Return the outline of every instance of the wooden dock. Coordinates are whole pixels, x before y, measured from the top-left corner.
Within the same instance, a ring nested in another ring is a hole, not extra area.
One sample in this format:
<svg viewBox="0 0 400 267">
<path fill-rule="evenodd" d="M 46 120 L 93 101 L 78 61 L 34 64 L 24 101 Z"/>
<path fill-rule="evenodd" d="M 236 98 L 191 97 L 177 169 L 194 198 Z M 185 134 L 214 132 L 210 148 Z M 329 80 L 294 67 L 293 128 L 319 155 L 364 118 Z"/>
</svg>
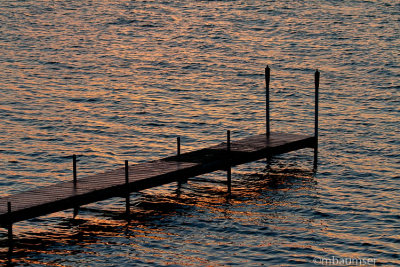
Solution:
<svg viewBox="0 0 400 267">
<path fill-rule="evenodd" d="M 129 197 L 131 192 L 135 192 L 173 182 L 181 182 L 193 177 L 218 170 L 226 170 L 228 190 L 230 193 L 231 185 L 231 167 L 288 152 L 306 148 L 314 148 L 314 169 L 317 162 L 318 134 L 318 103 L 319 71 L 315 72 L 316 103 L 315 108 L 315 127 L 313 136 L 274 132 L 270 132 L 269 120 L 269 67 L 265 69 L 266 79 L 266 133 L 245 138 L 231 141 L 230 131 L 227 131 L 227 137 L 226 141 L 214 146 L 181 154 L 180 149 L 180 137 L 177 141 L 177 155 L 143 163 L 130 165 L 125 160 L 125 165 L 113 170 L 84 177 L 77 178 L 76 167 L 76 156 L 73 157 L 73 180 L 0 198 L 0 226 L 7 228 L 9 240 L 13 240 L 12 227 L 14 223 L 72 208 L 76 212 L 80 206 L 114 197 L 126 197 L 126 212 L 129 213 Z"/>
<path fill-rule="evenodd" d="M 186 180 L 192 177 L 218 170 L 226 170 L 233 166 L 304 148 L 315 148 L 315 137 L 309 136 L 281 133 L 271 133 L 269 137 L 264 134 L 253 136 L 233 142 L 224 142 L 218 145 L 149 162 L 130 165 L 127 169 L 123 167 L 113 170 L 77 179 L 76 185 L 73 181 L 60 183 L 5 197 L 0 198 L 0 224 L 5 227 L 13 223 L 72 208 L 114 197 L 125 197 L 127 193 L 136 192 L 149 188 L 181 180 Z M 12 204 L 8 211 L 8 203 Z"/>
</svg>

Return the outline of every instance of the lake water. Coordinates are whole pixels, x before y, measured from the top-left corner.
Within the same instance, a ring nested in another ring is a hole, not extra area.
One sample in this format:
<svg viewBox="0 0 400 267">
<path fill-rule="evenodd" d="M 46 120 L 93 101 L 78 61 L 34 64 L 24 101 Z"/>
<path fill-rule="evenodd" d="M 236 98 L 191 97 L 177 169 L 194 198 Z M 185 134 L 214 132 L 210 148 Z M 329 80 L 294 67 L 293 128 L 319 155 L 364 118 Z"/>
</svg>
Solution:
<svg viewBox="0 0 400 267">
<path fill-rule="evenodd" d="M 232 265 L 249 266 L 305 266 L 340 265 L 343 259 L 373 259 L 376 265 L 400 266 L 400 122 L 400 4 L 397 0 L 225 1 L 31 0 L 3 0 L 0 4 L 0 197 L 11 194 L 72 179 L 71 154 L 79 154 L 78 171 L 81 176 L 123 166 L 124 159 L 137 163 L 175 154 L 175 138 L 181 135 L 183 152 L 217 144 L 225 139 L 226 130 L 232 130 L 232 140 L 264 132 L 264 67 L 271 66 L 271 130 L 313 135 L 313 74 L 316 68 L 321 72 L 320 101 L 320 143 L 318 172 L 312 172 L 313 150 L 303 150 L 274 158 L 269 170 L 265 160 L 233 168 L 232 196 L 227 195 L 226 185 L 209 182 L 190 181 L 177 191 L 176 183 L 133 194 L 131 201 L 132 220 L 129 224 L 120 217 L 124 210 L 124 199 L 116 198 L 83 207 L 75 221 L 70 210 L 15 224 L 16 243 L 13 262 L 17 265 L 42 266 L 216 266 Z M 6 263 L 6 231 L 0 230 L 0 263 Z M 223 171 L 201 176 L 214 182 L 227 179 Z"/>
</svg>

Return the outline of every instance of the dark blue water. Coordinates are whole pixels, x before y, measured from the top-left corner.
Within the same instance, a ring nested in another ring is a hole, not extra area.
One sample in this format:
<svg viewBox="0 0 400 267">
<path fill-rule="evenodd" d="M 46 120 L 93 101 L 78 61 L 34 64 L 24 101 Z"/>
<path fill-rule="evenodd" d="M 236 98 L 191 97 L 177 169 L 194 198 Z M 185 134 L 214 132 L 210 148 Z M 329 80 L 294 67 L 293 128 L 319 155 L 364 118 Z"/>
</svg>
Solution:
<svg viewBox="0 0 400 267">
<path fill-rule="evenodd" d="M 312 149 L 275 157 L 269 170 L 265 160 L 233 168 L 232 196 L 227 195 L 224 184 L 191 180 L 178 191 L 175 183 L 132 195 L 130 224 L 120 218 L 124 211 L 124 200 L 116 198 L 83 207 L 75 221 L 70 210 L 15 224 L 16 244 L 13 261 L 17 265 L 42 266 L 149 266 L 180 265 L 209 266 L 239 265 L 296 266 L 348 265 L 343 259 L 372 259 L 367 265 L 399 266 L 400 172 L 399 146 L 400 58 L 400 4 L 395 0 L 369 1 L 257 1 L 187 1 L 171 2 L 98 0 L 68 1 L 5 1 L 0 2 L 0 197 L 71 179 L 71 154 L 79 154 L 78 174 L 83 175 L 122 166 L 124 159 L 138 163 L 174 154 L 176 136 L 181 136 L 183 152 L 223 142 L 227 129 L 236 139 L 264 132 L 264 67 L 268 64 L 272 68 L 271 103 L 272 130 L 308 134 L 313 134 L 313 71 L 318 68 L 321 72 L 319 167 L 317 173 L 312 171 Z M 1 262 L 6 263 L 6 230 L 0 232 Z M 224 171 L 200 177 L 212 181 L 225 181 Z"/>
</svg>

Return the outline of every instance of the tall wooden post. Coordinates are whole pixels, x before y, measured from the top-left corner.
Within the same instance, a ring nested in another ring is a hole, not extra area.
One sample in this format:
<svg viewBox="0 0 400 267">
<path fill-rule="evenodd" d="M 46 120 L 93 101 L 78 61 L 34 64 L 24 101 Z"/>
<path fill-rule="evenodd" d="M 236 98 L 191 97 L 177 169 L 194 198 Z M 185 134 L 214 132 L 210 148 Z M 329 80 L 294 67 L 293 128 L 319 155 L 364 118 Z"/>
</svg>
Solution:
<svg viewBox="0 0 400 267">
<path fill-rule="evenodd" d="M 130 198 L 129 181 L 129 167 L 128 160 L 125 160 L 125 176 L 126 194 L 126 212 L 127 218 L 129 218 L 130 212 Z"/>
<path fill-rule="evenodd" d="M 266 92 L 266 134 L 268 138 L 270 135 L 270 91 L 270 69 L 268 65 L 267 66 L 265 69 L 265 74 Z"/>
<path fill-rule="evenodd" d="M 315 72 L 315 115 L 314 136 L 315 140 L 314 149 L 314 170 L 318 169 L 317 168 L 318 158 L 318 129 L 319 109 L 319 87 L 320 77 L 320 73 L 317 69 Z"/>
<path fill-rule="evenodd" d="M 265 69 L 265 74 L 266 94 L 266 132 L 267 142 L 269 141 L 270 133 L 270 69 L 268 65 L 267 66 Z M 269 156 L 268 155 L 266 159 L 267 163 L 267 169 L 270 169 L 271 161 L 271 157 Z"/>
<path fill-rule="evenodd" d="M 228 130 L 227 133 L 227 177 L 228 193 L 231 193 L 231 157 L 230 153 L 231 151 L 231 145 L 230 130 Z"/>
</svg>

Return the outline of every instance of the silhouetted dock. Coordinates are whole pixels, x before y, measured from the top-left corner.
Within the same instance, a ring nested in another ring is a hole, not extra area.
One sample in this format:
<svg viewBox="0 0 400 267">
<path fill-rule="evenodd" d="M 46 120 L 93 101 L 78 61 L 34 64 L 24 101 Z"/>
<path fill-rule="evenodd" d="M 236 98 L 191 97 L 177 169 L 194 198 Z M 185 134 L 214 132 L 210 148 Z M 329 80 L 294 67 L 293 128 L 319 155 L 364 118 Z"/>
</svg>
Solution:
<svg viewBox="0 0 400 267">
<path fill-rule="evenodd" d="M 176 155 L 149 162 L 129 165 L 128 161 L 125 161 L 125 165 L 113 170 L 84 177 L 77 178 L 76 156 L 73 156 L 73 181 L 64 182 L 0 198 L 0 225 L 8 229 L 8 238 L 12 241 L 12 225 L 17 222 L 72 208 L 75 215 L 80 206 L 114 197 L 124 197 L 126 201 L 126 212 L 129 213 L 129 200 L 130 193 L 135 192 L 173 182 L 181 182 L 193 177 L 218 170 L 227 170 L 227 188 L 230 193 L 231 188 L 231 167 L 265 158 L 270 158 L 276 155 L 305 148 L 314 148 L 314 168 L 316 168 L 318 140 L 318 102 L 319 72 L 315 71 L 315 127 L 313 136 L 274 132 L 270 132 L 269 119 L 269 68 L 266 67 L 266 133 L 245 138 L 231 141 L 230 131 L 227 131 L 227 137 L 226 141 L 214 146 L 181 154 L 180 143 L 180 138 L 178 138 Z"/>
<path fill-rule="evenodd" d="M 125 167 L 77 179 L 76 186 L 73 181 L 65 182 L 28 191 L 6 197 L 0 198 L 0 223 L 4 226 L 20 221 L 29 219 L 59 211 L 76 207 L 114 197 L 125 197 L 125 194 L 181 180 L 186 180 L 195 176 L 219 170 L 225 170 L 230 167 L 287 152 L 304 148 L 314 148 L 315 137 L 281 133 L 272 133 L 268 139 L 265 134 L 253 136 L 240 140 L 231 142 L 230 151 L 226 142 L 211 147 L 157 160 L 144 163 L 130 165 L 125 171 Z M 10 211 L 8 211 L 7 203 L 11 203 Z M 128 172 L 128 182 L 126 182 L 126 171 Z"/>
</svg>

